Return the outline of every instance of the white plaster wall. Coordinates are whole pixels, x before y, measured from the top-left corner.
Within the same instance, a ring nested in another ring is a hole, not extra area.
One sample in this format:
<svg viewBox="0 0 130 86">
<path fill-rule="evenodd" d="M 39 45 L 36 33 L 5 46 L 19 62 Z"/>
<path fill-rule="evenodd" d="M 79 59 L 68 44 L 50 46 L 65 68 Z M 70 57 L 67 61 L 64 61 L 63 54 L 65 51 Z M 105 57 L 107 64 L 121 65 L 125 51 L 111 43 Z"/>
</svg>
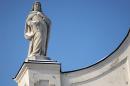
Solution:
<svg viewBox="0 0 130 86">
<path fill-rule="evenodd" d="M 70 85 L 75 86 L 128 86 L 128 80 L 127 76 L 129 76 L 125 73 L 127 72 L 125 68 L 124 69 L 124 65 L 122 65 L 122 66 L 114 70 L 109 70 L 104 73 L 103 73 L 100 75 L 96 77 L 92 78 L 90 79 L 92 80 L 85 80 L 85 79 L 80 82 L 75 82 L 72 84 Z"/>
<path fill-rule="evenodd" d="M 28 70 L 24 70 L 26 71 L 22 74 L 24 75 L 21 75 L 20 79 L 18 81 L 18 86 L 29 86 L 29 77 Z"/>
<path fill-rule="evenodd" d="M 86 73 L 88 74 L 82 74 L 81 72 L 81 75 L 77 76 L 78 74 L 76 76 L 76 74 L 72 76 L 70 75 L 63 75 L 62 79 L 63 81 L 62 86 L 105 86 L 103 85 L 108 86 L 128 86 L 129 79 L 127 71 L 128 71 L 127 65 L 128 67 L 128 63 L 127 59 L 124 59 L 123 61 L 118 64 L 114 67 L 107 70 L 105 70 L 101 69 L 90 73 L 87 73 L 87 70 Z"/>
<path fill-rule="evenodd" d="M 28 86 L 34 86 L 35 83 L 39 83 L 39 81 L 49 81 L 48 85 L 49 83 L 49 86 L 61 86 L 60 79 L 61 81 L 60 76 L 61 78 L 60 73 L 60 65 L 48 64 L 35 64 L 33 65 L 29 65 L 32 66 L 28 68 L 30 68 L 29 71 L 29 76 L 30 80 L 29 78 L 30 82 L 29 81 L 30 85 Z"/>
<path fill-rule="evenodd" d="M 18 84 L 18 86 L 61 86 L 61 77 L 60 64 L 55 62 L 54 64 L 54 62 L 50 63 L 42 62 L 38 62 L 34 61 L 36 62 L 25 62 L 22 66 L 17 75 L 15 78 L 15 79 Z"/>
</svg>

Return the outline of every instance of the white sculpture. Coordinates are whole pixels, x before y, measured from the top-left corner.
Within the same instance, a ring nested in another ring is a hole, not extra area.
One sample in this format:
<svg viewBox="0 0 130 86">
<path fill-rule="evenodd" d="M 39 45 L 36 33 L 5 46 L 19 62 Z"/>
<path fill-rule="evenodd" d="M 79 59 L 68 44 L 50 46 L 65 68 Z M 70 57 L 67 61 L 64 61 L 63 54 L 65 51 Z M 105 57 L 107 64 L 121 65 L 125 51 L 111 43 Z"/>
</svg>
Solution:
<svg viewBox="0 0 130 86">
<path fill-rule="evenodd" d="M 28 55 L 29 58 L 33 57 L 37 57 L 37 56 L 39 57 L 46 56 L 47 52 L 48 42 L 50 30 L 50 26 L 51 22 L 47 16 L 46 17 L 42 11 L 41 7 L 41 3 L 37 1 L 33 4 L 33 6 L 32 10 L 27 17 L 26 22 L 25 28 L 25 32 L 24 34 L 25 38 L 29 40 L 30 42 L 29 48 Z"/>
</svg>

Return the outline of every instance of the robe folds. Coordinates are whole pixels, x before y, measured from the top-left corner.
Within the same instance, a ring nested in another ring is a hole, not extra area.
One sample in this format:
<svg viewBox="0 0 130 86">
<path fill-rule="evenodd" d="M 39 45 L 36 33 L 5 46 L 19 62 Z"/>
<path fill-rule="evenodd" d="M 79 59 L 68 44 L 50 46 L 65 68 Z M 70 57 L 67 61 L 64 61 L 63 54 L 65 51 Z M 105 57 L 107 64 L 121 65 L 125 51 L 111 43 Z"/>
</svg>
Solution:
<svg viewBox="0 0 130 86">
<path fill-rule="evenodd" d="M 25 30 L 24 34 L 25 38 L 29 40 L 30 41 L 28 53 L 28 57 L 37 56 L 43 56 L 41 55 L 46 56 L 47 54 L 47 50 L 49 38 L 50 32 L 50 27 L 51 23 L 50 19 L 41 12 L 35 11 L 31 11 L 27 17 L 26 19 Z"/>
</svg>

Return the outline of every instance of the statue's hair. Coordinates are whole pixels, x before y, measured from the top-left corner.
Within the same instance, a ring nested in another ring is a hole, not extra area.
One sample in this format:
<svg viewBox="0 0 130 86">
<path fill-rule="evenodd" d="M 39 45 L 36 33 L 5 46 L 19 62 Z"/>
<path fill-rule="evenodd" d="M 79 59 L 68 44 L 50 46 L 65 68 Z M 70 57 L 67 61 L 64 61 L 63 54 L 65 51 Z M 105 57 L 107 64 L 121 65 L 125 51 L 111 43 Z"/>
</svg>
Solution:
<svg viewBox="0 0 130 86">
<path fill-rule="evenodd" d="M 34 11 L 34 6 L 37 2 L 40 6 L 39 12 L 43 12 L 42 11 L 41 3 L 39 1 L 35 1 L 32 7 L 32 11 Z"/>
</svg>

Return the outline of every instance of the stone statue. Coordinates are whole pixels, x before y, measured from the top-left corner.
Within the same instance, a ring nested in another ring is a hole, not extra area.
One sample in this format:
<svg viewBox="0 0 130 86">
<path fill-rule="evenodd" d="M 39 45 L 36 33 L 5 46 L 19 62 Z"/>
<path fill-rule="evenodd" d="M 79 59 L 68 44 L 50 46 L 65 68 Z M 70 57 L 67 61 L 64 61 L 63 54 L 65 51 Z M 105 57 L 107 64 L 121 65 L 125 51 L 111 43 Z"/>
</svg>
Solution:
<svg viewBox="0 0 130 86">
<path fill-rule="evenodd" d="M 50 20 L 42 11 L 41 4 L 39 1 L 35 1 L 35 3 L 33 5 L 32 10 L 29 14 L 26 19 L 25 29 L 25 33 L 24 34 L 25 38 L 29 40 L 30 42 L 28 54 L 28 58 L 37 57 L 46 57 L 47 53 L 48 41 L 49 40 L 50 28 L 51 21 Z"/>
</svg>

